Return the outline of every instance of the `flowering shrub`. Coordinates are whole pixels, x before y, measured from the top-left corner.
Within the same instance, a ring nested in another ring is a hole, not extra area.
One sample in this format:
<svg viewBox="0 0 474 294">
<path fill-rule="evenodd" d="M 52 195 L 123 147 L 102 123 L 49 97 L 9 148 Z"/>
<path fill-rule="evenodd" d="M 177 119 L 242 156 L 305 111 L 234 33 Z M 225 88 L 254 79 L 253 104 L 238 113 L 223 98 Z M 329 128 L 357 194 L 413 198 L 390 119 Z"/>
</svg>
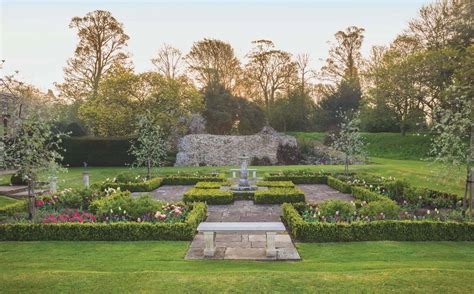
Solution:
<svg viewBox="0 0 474 294">
<path fill-rule="evenodd" d="M 64 189 L 64 190 L 57 192 L 53 194 L 48 194 L 40 196 L 36 201 L 36 207 L 45 210 L 53 210 L 58 211 L 65 208 L 69 208 L 87 210 L 91 202 L 96 199 L 106 196 L 106 194 L 94 190 L 88 189 Z"/>
<path fill-rule="evenodd" d="M 76 210 L 74 213 L 65 213 L 67 212 L 59 213 L 53 213 L 51 214 L 47 217 L 43 219 L 43 223 L 57 223 L 78 222 L 82 223 L 85 222 L 91 222 L 91 223 L 96 221 L 96 217 L 92 214 L 85 212 Z"/>
</svg>

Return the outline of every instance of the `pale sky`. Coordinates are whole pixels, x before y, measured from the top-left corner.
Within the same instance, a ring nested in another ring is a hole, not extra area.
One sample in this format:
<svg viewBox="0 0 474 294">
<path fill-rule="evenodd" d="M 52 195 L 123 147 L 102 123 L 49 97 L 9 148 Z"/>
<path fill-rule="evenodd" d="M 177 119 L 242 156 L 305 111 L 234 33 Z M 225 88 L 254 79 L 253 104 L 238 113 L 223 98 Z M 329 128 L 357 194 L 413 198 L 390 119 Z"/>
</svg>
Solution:
<svg viewBox="0 0 474 294">
<path fill-rule="evenodd" d="M 233 46 L 238 57 L 242 59 L 251 47 L 251 41 L 259 39 L 271 39 L 278 48 L 295 54 L 302 53 L 310 53 L 313 67 L 319 69 L 327 55 L 328 41 L 332 41 L 334 33 L 352 25 L 366 28 L 363 53 L 366 57 L 372 45 L 387 45 L 405 28 L 408 21 L 417 15 L 418 9 L 430 1 L 414 0 L 370 0 L 350 1 L 346 0 L 294 1 L 266 1 L 262 0 L 250 1 L 203 0 L 153 1 L 114 1 L 110 0 L 102 1 L 35 0 L 25 1 L 1 0 L 1 34 L 0 57 L 6 60 L 2 74 L 12 74 L 16 69 L 20 71 L 20 78 L 39 87 L 41 90 L 54 89 L 53 82 L 62 82 L 66 60 L 72 56 L 77 41 L 76 32 L 68 27 L 71 18 L 98 9 L 110 11 L 124 26 L 125 31 L 130 37 L 128 49 L 137 72 L 153 69 L 150 60 L 163 43 L 167 43 L 187 53 L 194 42 L 206 37 L 220 39 L 228 42 Z"/>
</svg>

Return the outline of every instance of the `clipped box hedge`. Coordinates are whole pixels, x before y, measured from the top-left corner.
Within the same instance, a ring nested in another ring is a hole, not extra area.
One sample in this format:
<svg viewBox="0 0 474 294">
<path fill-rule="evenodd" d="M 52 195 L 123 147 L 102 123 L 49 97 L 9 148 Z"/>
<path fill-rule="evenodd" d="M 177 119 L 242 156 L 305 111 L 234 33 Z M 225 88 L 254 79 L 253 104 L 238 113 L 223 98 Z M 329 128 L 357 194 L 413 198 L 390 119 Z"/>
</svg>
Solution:
<svg viewBox="0 0 474 294">
<path fill-rule="evenodd" d="M 184 193 L 183 197 L 183 201 L 187 203 L 198 202 L 204 202 L 208 204 L 218 205 L 229 204 L 233 203 L 233 194 L 231 191 L 227 191 L 216 189 L 200 189 L 192 188 Z"/>
<path fill-rule="evenodd" d="M 343 193 L 349 194 L 352 192 L 351 187 L 351 185 L 343 181 L 331 176 L 328 176 L 327 179 L 327 185 Z"/>
<path fill-rule="evenodd" d="M 264 177 L 265 181 L 290 181 L 294 183 L 295 184 L 327 184 L 327 176 L 325 175 L 268 175 Z"/>
<path fill-rule="evenodd" d="M 10 216 L 15 214 L 18 213 L 26 212 L 27 210 L 27 201 L 25 200 L 21 201 L 19 201 L 9 204 L 8 204 L 2 207 L 0 207 L 0 216 Z"/>
<path fill-rule="evenodd" d="M 187 241 L 192 240 L 194 236 L 199 223 L 205 220 L 207 215 L 207 206 L 203 203 L 195 203 L 191 211 L 183 223 L 174 223 L 120 222 L 108 224 L 109 223 L 71 223 L 49 224 L 0 224 L 0 241 L 47 241 L 51 240 L 58 241 L 130 241 L 153 240 L 166 240 Z"/>
<path fill-rule="evenodd" d="M 199 189 L 218 189 L 223 186 L 229 186 L 232 184 L 228 181 L 224 181 L 226 182 L 198 182 L 194 187 L 194 188 Z"/>
<path fill-rule="evenodd" d="M 295 184 L 293 182 L 289 181 L 257 181 L 256 184 L 256 186 L 262 187 L 266 187 L 273 188 L 271 187 L 282 188 L 294 188 L 295 186 Z"/>
<path fill-rule="evenodd" d="M 191 175 L 171 175 L 163 178 L 163 180 L 162 184 L 165 185 L 194 185 L 198 183 L 199 182 L 221 182 L 225 181 L 225 179 L 223 175 L 216 176 L 214 175 L 195 175 L 197 176 Z"/>
<path fill-rule="evenodd" d="M 133 183 L 135 182 L 121 183 L 106 182 L 102 184 L 101 183 L 100 189 L 103 190 L 110 188 L 116 189 L 120 188 L 121 191 L 140 192 L 149 192 L 154 190 L 158 188 L 162 185 L 163 181 L 163 178 L 161 178 L 157 177 L 143 182 Z"/>
<path fill-rule="evenodd" d="M 275 204 L 290 203 L 294 203 L 305 202 L 305 196 L 304 192 L 297 188 L 271 188 L 267 190 L 259 190 L 255 192 L 254 197 L 254 202 L 257 204 Z"/>
<path fill-rule="evenodd" d="M 284 204 L 282 207 L 282 217 L 293 237 L 302 242 L 342 242 L 365 241 L 474 241 L 474 222 L 453 222 L 431 221 L 408 221 L 388 220 L 368 222 L 338 223 L 328 223 L 308 222 L 304 221 L 297 209 L 291 204 Z"/>
<path fill-rule="evenodd" d="M 385 201 L 390 200 L 390 198 L 381 194 L 374 192 L 362 187 L 356 186 L 351 186 L 352 195 L 358 200 L 370 202 L 371 201 Z"/>
</svg>

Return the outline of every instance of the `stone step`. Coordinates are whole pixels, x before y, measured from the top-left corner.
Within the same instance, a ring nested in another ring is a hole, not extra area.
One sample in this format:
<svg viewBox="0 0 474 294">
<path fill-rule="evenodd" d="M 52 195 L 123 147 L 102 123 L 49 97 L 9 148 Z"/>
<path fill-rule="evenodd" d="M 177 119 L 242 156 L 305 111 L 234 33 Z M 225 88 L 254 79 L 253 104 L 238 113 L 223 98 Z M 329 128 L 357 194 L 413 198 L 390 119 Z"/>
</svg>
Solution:
<svg viewBox="0 0 474 294">
<path fill-rule="evenodd" d="M 16 199 L 20 199 L 27 198 L 28 196 L 28 190 L 24 191 L 9 195 L 11 197 Z M 43 194 L 48 192 L 48 190 L 40 189 L 34 191 L 34 194 L 37 195 Z"/>
<path fill-rule="evenodd" d="M 29 190 L 27 186 L 15 186 L 9 185 L 7 186 L 0 186 L 0 194 L 7 195 L 7 196 Z"/>
</svg>

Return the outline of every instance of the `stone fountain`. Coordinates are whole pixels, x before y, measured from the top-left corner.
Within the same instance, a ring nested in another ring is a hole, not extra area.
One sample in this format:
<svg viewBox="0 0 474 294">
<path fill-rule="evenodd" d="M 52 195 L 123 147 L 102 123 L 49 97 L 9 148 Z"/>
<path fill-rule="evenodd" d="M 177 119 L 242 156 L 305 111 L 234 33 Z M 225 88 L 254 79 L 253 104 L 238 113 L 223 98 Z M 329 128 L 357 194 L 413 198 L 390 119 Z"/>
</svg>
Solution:
<svg viewBox="0 0 474 294">
<path fill-rule="evenodd" d="M 230 190 L 240 192 L 250 191 L 254 191 L 258 189 L 256 188 L 258 187 L 250 185 L 248 179 L 248 161 L 249 157 L 245 155 L 243 155 L 238 158 L 241 160 L 240 176 L 238 184 L 231 187 Z"/>
</svg>

